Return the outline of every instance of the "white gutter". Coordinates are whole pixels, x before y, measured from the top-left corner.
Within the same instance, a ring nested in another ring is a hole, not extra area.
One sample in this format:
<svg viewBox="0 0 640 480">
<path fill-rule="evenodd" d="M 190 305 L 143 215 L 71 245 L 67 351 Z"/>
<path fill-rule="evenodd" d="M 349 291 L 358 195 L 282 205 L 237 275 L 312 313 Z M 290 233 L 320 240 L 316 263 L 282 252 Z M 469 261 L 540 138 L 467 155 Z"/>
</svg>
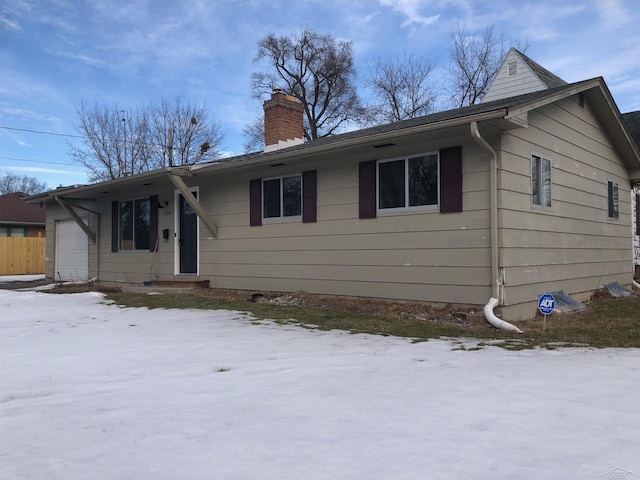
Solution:
<svg viewBox="0 0 640 480">
<path fill-rule="evenodd" d="M 484 308 L 484 315 L 488 322 L 494 327 L 505 330 L 517 331 L 519 333 L 523 333 L 519 328 L 499 318 L 493 313 L 493 309 L 499 304 L 500 292 L 501 283 L 499 277 L 499 257 L 498 224 L 497 189 L 497 153 L 479 133 L 477 121 L 471 121 L 470 126 L 471 134 L 473 138 L 490 156 L 490 226 L 491 248 L 491 267 L 492 289 L 492 296 Z"/>
</svg>

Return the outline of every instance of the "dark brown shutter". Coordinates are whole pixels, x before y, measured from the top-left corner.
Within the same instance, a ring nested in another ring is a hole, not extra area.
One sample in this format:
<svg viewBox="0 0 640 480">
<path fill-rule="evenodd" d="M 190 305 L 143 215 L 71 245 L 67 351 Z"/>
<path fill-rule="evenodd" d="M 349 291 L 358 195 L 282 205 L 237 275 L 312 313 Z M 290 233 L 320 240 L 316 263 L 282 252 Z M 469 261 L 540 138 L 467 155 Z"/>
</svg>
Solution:
<svg viewBox="0 0 640 480">
<path fill-rule="evenodd" d="M 119 201 L 112 201 L 112 214 L 111 243 L 111 252 L 118 252 L 119 242 Z"/>
<path fill-rule="evenodd" d="M 302 186 L 303 194 L 302 217 L 303 223 L 313 223 L 317 221 L 317 191 L 316 187 L 317 183 L 316 176 L 316 170 L 302 172 Z"/>
<path fill-rule="evenodd" d="M 376 163 L 375 159 L 370 161 L 362 162 L 359 165 L 359 218 L 363 219 L 368 218 L 376 218 Z"/>
<path fill-rule="evenodd" d="M 262 226 L 262 179 L 254 179 L 250 181 L 250 226 Z"/>
<path fill-rule="evenodd" d="M 149 252 L 156 252 L 158 245 L 158 212 L 159 202 L 158 195 L 152 195 L 150 198 L 150 219 Z"/>
<path fill-rule="evenodd" d="M 462 212 L 462 146 L 440 149 L 440 213 Z"/>
<path fill-rule="evenodd" d="M 635 200 L 636 226 L 636 235 L 640 235 L 640 194 L 636 194 L 635 196 Z"/>
<path fill-rule="evenodd" d="M 615 218 L 615 214 L 614 193 L 614 183 L 610 181 L 608 181 L 608 217 L 611 218 Z"/>
</svg>

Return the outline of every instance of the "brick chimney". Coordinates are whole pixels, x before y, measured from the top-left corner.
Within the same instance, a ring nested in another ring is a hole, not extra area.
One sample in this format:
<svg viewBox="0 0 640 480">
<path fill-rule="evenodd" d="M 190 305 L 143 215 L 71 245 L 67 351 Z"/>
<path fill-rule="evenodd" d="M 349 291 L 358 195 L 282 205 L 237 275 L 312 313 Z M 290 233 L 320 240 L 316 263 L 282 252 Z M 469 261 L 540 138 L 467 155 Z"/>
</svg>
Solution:
<svg viewBox="0 0 640 480">
<path fill-rule="evenodd" d="M 270 100 L 265 101 L 263 105 L 264 111 L 265 152 L 271 151 L 303 143 L 304 141 L 303 118 L 303 107 L 294 96 L 287 95 L 278 87 L 274 87 Z"/>
</svg>

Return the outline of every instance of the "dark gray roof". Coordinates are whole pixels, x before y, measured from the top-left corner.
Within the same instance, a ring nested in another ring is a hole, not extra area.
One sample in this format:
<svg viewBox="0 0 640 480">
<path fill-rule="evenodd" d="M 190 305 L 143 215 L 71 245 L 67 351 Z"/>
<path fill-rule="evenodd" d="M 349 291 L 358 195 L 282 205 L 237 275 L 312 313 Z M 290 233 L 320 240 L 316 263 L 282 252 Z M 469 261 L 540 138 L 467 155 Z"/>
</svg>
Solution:
<svg viewBox="0 0 640 480">
<path fill-rule="evenodd" d="M 635 111 L 622 114 L 622 118 L 623 118 L 630 132 L 632 137 L 639 149 L 640 149 L 640 110 Z"/>
<path fill-rule="evenodd" d="M 411 119 L 401 121 L 329 136 L 316 139 L 294 146 L 285 148 L 287 152 L 302 151 L 311 148 L 384 133 L 403 130 L 408 128 L 462 118 L 520 106 L 573 87 L 594 81 L 590 79 L 570 84 L 564 83 L 563 85 L 543 90 L 464 107 L 439 112 Z M 276 150 L 268 153 L 258 152 L 216 160 L 209 163 L 232 162 L 244 161 L 261 156 L 265 156 L 283 151 Z"/>
<path fill-rule="evenodd" d="M 518 50 L 514 49 L 516 51 L 532 70 L 537 77 L 544 83 L 547 88 L 552 88 L 564 85 L 567 85 L 567 82 L 562 79 L 543 67 L 539 64 Z"/>
<path fill-rule="evenodd" d="M 362 139 L 388 133 L 397 132 L 407 129 L 459 119 L 463 121 L 465 117 L 476 117 L 477 115 L 488 114 L 525 106 L 547 97 L 552 98 L 556 95 L 568 90 L 579 89 L 582 85 L 599 81 L 604 85 L 604 79 L 598 78 L 581 81 L 552 88 L 465 107 L 439 112 L 416 118 L 324 137 L 293 146 L 268 152 L 259 151 L 241 155 L 219 159 L 213 161 L 191 166 L 206 171 L 236 164 L 268 163 L 271 158 L 277 158 L 283 154 L 292 155 L 303 154 L 319 147 L 339 146 L 343 142 Z M 163 168 L 129 177 L 124 177 L 91 185 L 80 185 L 59 188 L 53 191 L 33 196 L 29 200 L 34 202 L 51 195 L 63 195 L 80 190 L 89 190 L 113 184 L 121 184 L 138 179 L 142 176 L 163 176 L 169 169 Z M 188 169 L 191 167 L 172 167 L 171 170 Z"/>
</svg>

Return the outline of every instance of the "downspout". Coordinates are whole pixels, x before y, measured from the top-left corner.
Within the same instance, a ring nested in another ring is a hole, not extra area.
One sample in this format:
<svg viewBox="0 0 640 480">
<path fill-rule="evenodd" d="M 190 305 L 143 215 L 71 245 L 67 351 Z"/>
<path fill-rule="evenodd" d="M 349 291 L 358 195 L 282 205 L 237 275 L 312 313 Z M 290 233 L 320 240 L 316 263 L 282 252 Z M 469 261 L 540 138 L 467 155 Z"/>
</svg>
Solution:
<svg viewBox="0 0 640 480">
<path fill-rule="evenodd" d="M 491 267 L 492 289 L 492 296 L 484 307 L 484 314 L 486 319 L 494 327 L 505 330 L 515 331 L 519 333 L 524 333 L 519 328 L 499 318 L 494 314 L 493 309 L 499 304 L 500 292 L 499 265 L 498 219 L 498 211 L 497 200 L 498 196 L 497 179 L 497 153 L 480 134 L 477 122 L 473 120 L 470 124 L 471 134 L 476 143 L 490 155 L 490 207 Z"/>
</svg>

